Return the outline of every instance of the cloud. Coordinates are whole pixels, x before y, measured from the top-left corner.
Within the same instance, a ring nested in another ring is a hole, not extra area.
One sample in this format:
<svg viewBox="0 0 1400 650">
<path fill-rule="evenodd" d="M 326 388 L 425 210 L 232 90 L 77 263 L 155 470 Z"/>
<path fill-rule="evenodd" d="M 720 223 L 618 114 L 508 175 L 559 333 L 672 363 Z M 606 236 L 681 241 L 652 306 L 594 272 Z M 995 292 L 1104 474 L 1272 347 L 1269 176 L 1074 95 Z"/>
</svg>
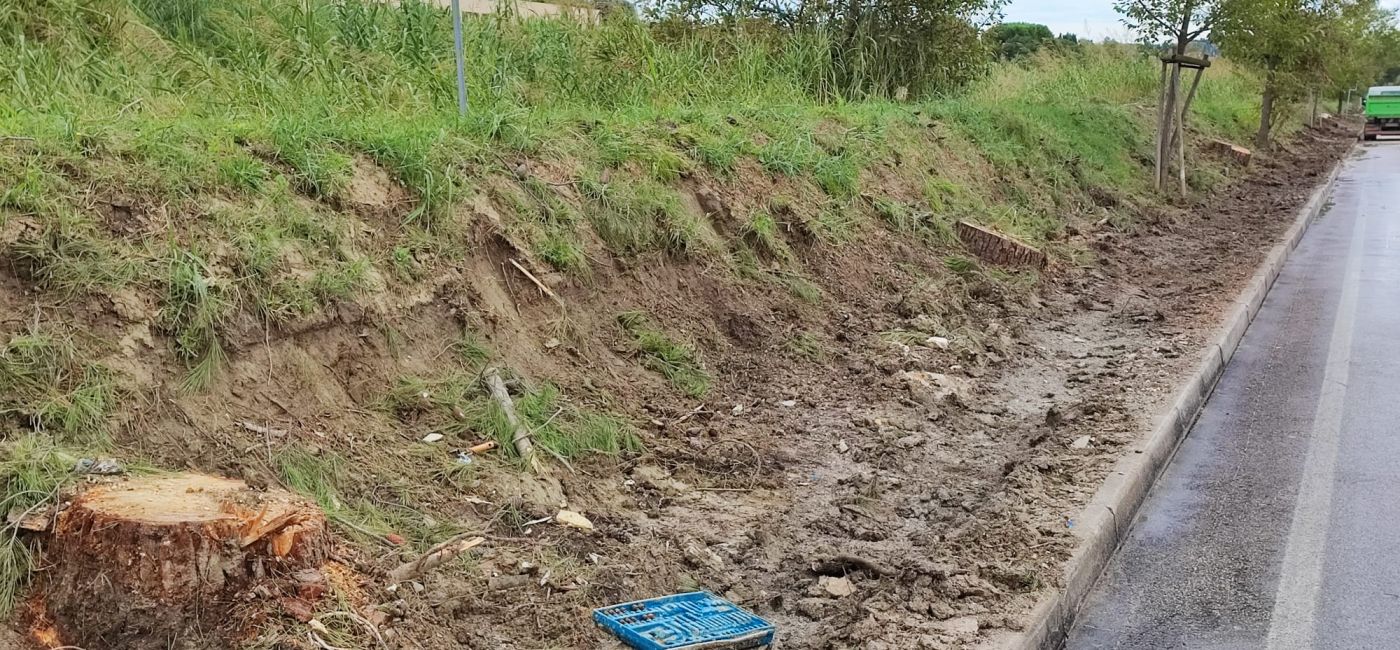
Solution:
<svg viewBox="0 0 1400 650">
<path fill-rule="evenodd" d="M 1004 8 L 1005 20 L 1045 24 L 1056 34 L 1073 33 L 1081 37 L 1097 40 L 1107 37 L 1122 41 L 1133 39 L 1131 32 L 1120 22 L 1120 17 L 1112 7 L 1112 0 L 1013 0 Z M 1400 0 L 1390 0 L 1399 4 Z"/>
</svg>

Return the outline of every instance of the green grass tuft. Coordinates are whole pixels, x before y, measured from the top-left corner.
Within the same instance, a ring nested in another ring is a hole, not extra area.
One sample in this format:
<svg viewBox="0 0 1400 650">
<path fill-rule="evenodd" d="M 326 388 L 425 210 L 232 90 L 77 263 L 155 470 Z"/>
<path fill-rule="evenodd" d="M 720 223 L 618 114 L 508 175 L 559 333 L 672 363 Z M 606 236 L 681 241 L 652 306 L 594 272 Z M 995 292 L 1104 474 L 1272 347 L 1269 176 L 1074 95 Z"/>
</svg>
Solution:
<svg viewBox="0 0 1400 650">
<path fill-rule="evenodd" d="M 194 251 L 176 250 L 169 263 L 165 298 L 158 316 L 165 330 L 173 337 L 176 353 L 190 364 L 190 371 L 182 386 L 187 390 L 198 391 L 209 385 L 224 364 L 225 355 L 220 337 L 230 306 L 223 283 L 212 276 L 204 260 Z"/>
<path fill-rule="evenodd" d="M 28 429 L 59 434 L 69 439 L 99 440 L 105 432 L 106 419 L 115 402 L 115 383 L 110 373 L 100 366 L 80 361 L 72 342 L 46 334 L 36 333 L 12 337 L 0 351 L 0 416 L 15 418 Z"/>
<path fill-rule="evenodd" d="M 631 311 L 618 314 L 617 321 L 632 338 L 634 344 L 642 356 L 644 366 L 663 375 L 672 385 L 688 396 L 701 397 L 709 390 L 711 379 L 702 364 L 695 349 L 689 345 L 676 342 L 655 326 L 644 312 Z"/>
<path fill-rule="evenodd" d="M 16 437 L 0 442 L 0 512 L 23 512 L 40 509 L 56 503 L 58 490 L 74 478 L 73 469 L 82 454 L 59 447 L 51 436 L 36 433 Z M 19 536 L 19 531 L 10 525 L 0 525 L 0 615 L 10 613 L 17 603 L 34 567 L 34 557 L 31 550 Z"/>
</svg>

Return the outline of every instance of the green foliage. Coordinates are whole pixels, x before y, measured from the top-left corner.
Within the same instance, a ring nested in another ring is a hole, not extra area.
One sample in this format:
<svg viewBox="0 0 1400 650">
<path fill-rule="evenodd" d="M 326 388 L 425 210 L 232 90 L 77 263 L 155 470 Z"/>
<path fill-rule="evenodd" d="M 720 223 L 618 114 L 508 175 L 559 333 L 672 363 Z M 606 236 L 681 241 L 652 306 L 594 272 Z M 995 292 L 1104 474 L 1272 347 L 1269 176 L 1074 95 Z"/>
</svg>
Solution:
<svg viewBox="0 0 1400 650">
<path fill-rule="evenodd" d="M 618 315 L 617 320 L 624 330 L 631 336 L 645 367 L 661 374 L 675 387 L 690 397 L 701 397 L 708 391 L 711 380 L 693 346 L 675 341 L 656 326 L 644 312 L 630 311 Z"/>
<path fill-rule="evenodd" d="M 1008 22 L 996 25 L 987 31 L 986 36 L 995 44 L 999 58 L 1011 60 L 1024 58 L 1034 53 L 1053 40 L 1054 36 L 1047 26 L 1040 24 L 1021 22 Z"/>
<path fill-rule="evenodd" d="M 421 431 L 439 433 L 466 442 L 484 438 L 498 441 L 503 454 L 514 458 L 513 438 L 515 431 L 498 405 L 488 394 L 476 374 L 451 373 L 435 377 L 401 377 L 382 399 L 382 408 Z M 547 383 L 514 398 L 517 415 L 529 430 L 536 445 L 560 458 L 571 459 L 594 453 L 609 455 L 640 450 L 640 439 L 634 427 L 622 419 L 607 413 L 577 405 L 555 385 Z M 478 353 L 473 352 L 469 358 L 478 359 Z"/>
<path fill-rule="evenodd" d="M 678 256 L 683 256 L 712 248 L 707 226 L 681 207 L 679 196 L 670 188 L 647 180 L 631 181 L 618 179 L 608 183 L 585 181 L 581 187 L 589 203 L 587 216 L 597 233 L 614 252 L 623 255 L 632 255 L 654 249 L 661 249 Z"/>
<path fill-rule="evenodd" d="M 826 356 L 825 349 L 820 340 L 816 335 L 810 332 L 800 332 L 784 342 L 783 347 L 789 353 L 806 359 L 810 361 L 819 361 Z"/>
<path fill-rule="evenodd" d="M 102 367 L 81 361 L 71 342 L 43 333 L 33 333 L 12 337 L 0 351 L 0 416 L 15 418 L 28 429 L 56 434 L 68 439 L 99 440 L 105 431 L 105 421 L 115 399 L 115 385 L 110 373 Z"/>
<path fill-rule="evenodd" d="M 732 32 L 730 25 L 753 25 L 779 33 L 773 40 L 789 44 L 784 54 L 804 67 L 808 85 L 814 92 L 851 98 L 923 96 L 956 88 L 984 72 L 989 59 L 979 36 L 979 27 L 992 18 L 1003 3 L 999 0 L 965 0 L 851 4 L 834 2 L 813 6 L 760 6 L 704 0 L 665 0 L 648 5 L 648 12 L 669 37 L 696 33 L 715 36 Z"/>
<path fill-rule="evenodd" d="M 741 237 L 762 254 L 774 259 L 785 261 L 793 260 L 793 254 L 780 231 L 780 226 L 773 216 L 766 212 L 760 211 L 752 214 L 742 228 Z"/>
<path fill-rule="evenodd" d="M 1139 36 L 1144 43 L 1159 43 L 1165 40 L 1169 41 L 1175 53 L 1184 54 L 1188 45 L 1203 34 L 1211 30 L 1220 19 L 1224 7 L 1229 0 L 1115 0 L 1114 7 L 1123 17 L 1123 21 L 1127 27 Z"/>
<path fill-rule="evenodd" d="M 566 399 L 557 386 L 546 383 L 536 390 L 529 392 L 515 400 L 517 415 L 531 432 L 534 444 L 559 458 L 574 459 L 590 454 L 616 455 L 625 452 L 636 452 L 642 449 L 640 438 L 632 425 L 624 420 L 608 414 L 578 408 Z M 513 439 L 514 431 L 494 401 L 486 404 L 485 409 L 479 412 L 475 427 L 498 442 L 508 455 L 514 454 Z"/>
<path fill-rule="evenodd" d="M 185 390 L 198 390 L 207 386 L 224 363 L 224 352 L 220 337 L 223 324 L 228 315 L 229 303 L 224 286 L 221 281 L 212 277 L 204 260 L 194 251 L 176 250 L 170 259 L 164 300 L 159 315 L 163 327 L 173 338 L 177 355 L 192 365 L 184 385 Z"/>
<path fill-rule="evenodd" d="M 57 446 L 51 436 L 40 434 L 30 434 L 0 441 L 0 512 L 22 512 L 42 508 L 56 500 L 59 488 L 74 477 L 72 471 L 80 455 Z M 18 528 L 11 525 L 0 525 L 0 614 L 9 614 L 17 603 L 33 567 L 34 558 L 27 544 L 20 540 Z"/>
</svg>

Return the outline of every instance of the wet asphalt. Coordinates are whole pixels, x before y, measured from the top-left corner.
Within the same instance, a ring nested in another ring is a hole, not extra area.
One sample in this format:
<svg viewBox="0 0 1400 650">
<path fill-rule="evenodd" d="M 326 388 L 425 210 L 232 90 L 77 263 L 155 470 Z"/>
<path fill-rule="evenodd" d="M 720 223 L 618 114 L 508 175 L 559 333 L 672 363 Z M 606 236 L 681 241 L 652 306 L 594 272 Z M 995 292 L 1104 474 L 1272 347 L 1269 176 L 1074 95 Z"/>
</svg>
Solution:
<svg viewBox="0 0 1400 650">
<path fill-rule="evenodd" d="M 1151 493 L 1131 531 L 1081 611 L 1066 646 L 1071 650 L 1128 649 L 1400 649 L 1400 142 L 1369 143 L 1346 162 L 1328 207 L 1295 249 L 1189 435 Z"/>
</svg>

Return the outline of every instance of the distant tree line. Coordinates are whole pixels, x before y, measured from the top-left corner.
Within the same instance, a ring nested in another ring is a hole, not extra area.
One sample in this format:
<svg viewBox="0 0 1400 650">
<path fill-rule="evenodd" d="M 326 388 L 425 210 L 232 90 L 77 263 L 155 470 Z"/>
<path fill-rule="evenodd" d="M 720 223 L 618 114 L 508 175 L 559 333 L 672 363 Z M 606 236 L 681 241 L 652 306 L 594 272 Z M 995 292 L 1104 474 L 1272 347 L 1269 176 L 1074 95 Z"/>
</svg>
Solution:
<svg viewBox="0 0 1400 650">
<path fill-rule="evenodd" d="M 1000 20 L 1003 0 L 652 0 L 642 5 L 642 13 L 665 30 L 691 35 L 698 26 L 743 30 L 749 35 L 770 33 L 779 38 L 796 39 L 810 49 L 813 67 L 821 71 L 840 95 L 850 98 L 871 97 L 917 97 L 950 90 L 984 74 L 992 60 L 992 51 L 982 34 Z"/>
<path fill-rule="evenodd" d="M 1076 49 L 1079 44 L 1077 35 L 1066 33 L 1056 37 L 1046 25 L 1024 22 L 1005 22 L 994 26 L 987 30 L 986 37 L 994 49 L 995 54 L 1002 60 L 1014 60 L 1026 58 L 1045 48 L 1061 51 L 1070 51 Z"/>
</svg>

